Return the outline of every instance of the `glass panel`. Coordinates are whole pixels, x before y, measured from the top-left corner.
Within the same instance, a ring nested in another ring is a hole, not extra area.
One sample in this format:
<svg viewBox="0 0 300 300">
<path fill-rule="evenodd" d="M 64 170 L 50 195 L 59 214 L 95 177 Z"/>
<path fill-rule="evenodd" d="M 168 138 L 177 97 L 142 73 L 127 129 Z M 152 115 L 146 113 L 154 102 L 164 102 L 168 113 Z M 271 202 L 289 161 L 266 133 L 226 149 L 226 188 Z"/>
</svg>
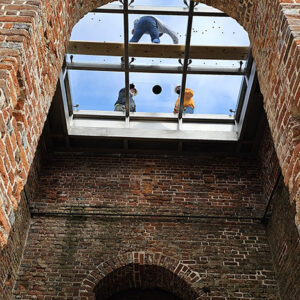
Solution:
<svg viewBox="0 0 300 300">
<path fill-rule="evenodd" d="M 235 68 L 239 68 L 240 66 L 240 62 L 242 61 L 231 60 L 209 60 L 193 59 L 191 64 L 188 66 L 193 67 L 220 67 Z M 246 63 L 245 59 L 242 63 L 242 67 L 246 67 Z"/>
<path fill-rule="evenodd" d="M 70 74 L 70 82 L 74 105 L 79 105 L 78 110 L 98 110 L 113 111 L 115 103 L 118 97 L 119 90 L 124 87 L 124 72 L 77 71 L 73 70 Z M 229 109 L 235 110 L 239 92 L 242 76 L 192 75 L 188 75 L 186 87 L 194 90 L 195 114 L 230 114 Z M 130 73 L 130 82 L 134 82 L 139 93 L 134 97 L 137 112 L 172 113 L 178 96 L 174 91 L 175 86 L 181 83 L 182 74 L 136 73 Z M 191 41 L 191 45 L 241 46 L 249 46 L 248 35 L 244 30 L 234 19 L 222 17 L 194 17 Z M 124 43 L 123 14 L 88 13 L 73 29 L 71 40 L 118 42 Z M 186 37 L 187 16 L 167 16 L 159 15 L 158 18 L 177 34 L 180 44 L 184 45 Z M 137 57 L 132 65 L 180 66 L 177 59 L 154 58 L 141 58 Z M 73 55 L 73 62 L 86 62 L 120 64 L 120 57 Z M 240 67 L 240 61 L 210 60 L 193 59 L 191 67 L 201 66 L 222 67 Z M 157 0 L 135 0 L 132 5 L 169 6 L 185 7 L 184 1 L 174 0 L 167 1 Z M 129 40 L 132 36 L 131 32 L 134 20 L 142 15 L 129 14 Z M 172 39 L 165 33 L 161 38 L 161 43 L 172 44 Z M 140 39 L 140 43 L 151 43 L 150 36 L 146 34 Z M 154 85 L 159 85 L 163 90 L 158 94 L 153 93 Z M 195 6 L 200 9 L 207 6 L 203 4 Z M 120 5 L 119 1 L 111 4 Z M 70 55 L 67 55 L 67 60 L 70 61 Z"/>
<path fill-rule="evenodd" d="M 124 42 L 124 33 L 123 18 L 123 14 L 118 14 L 96 13 L 88 13 L 74 26 L 70 40 L 98 41 L 117 42 Z"/>
<path fill-rule="evenodd" d="M 182 0 L 163 0 L 165 1 L 159 0 L 135 0 L 133 4 L 130 6 L 135 6 L 139 5 L 146 6 L 150 6 L 167 7 L 186 7 L 186 6 Z M 129 2 L 130 4 L 130 1 Z"/>
<path fill-rule="evenodd" d="M 118 97 L 119 90 L 124 87 L 124 74 L 120 72 L 108 72 L 76 71 L 69 71 L 71 91 L 73 96 L 73 105 L 79 105 L 76 109 L 83 110 L 96 110 L 113 111 L 115 103 Z M 223 114 L 230 115 L 230 109 L 235 110 L 237 103 L 242 76 L 194 75 L 188 75 L 186 87 L 192 89 L 194 94 L 193 98 L 195 106 L 194 114 Z M 181 83 L 181 74 L 135 73 L 130 73 L 130 82 L 135 84 L 138 93 L 134 98 L 137 112 L 168 113 L 172 113 L 178 96 L 174 91 L 175 87 Z M 155 86 L 160 86 L 162 90 L 159 94 L 155 94 Z"/>
<path fill-rule="evenodd" d="M 79 71 L 76 70 L 69 70 L 70 86 L 73 99 L 72 100 L 74 106 L 80 105 L 75 109 L 80 110 L 95 110 L 114 111 L 114 105 L 118 98 L 118 94 L 120 89 L 124 87 L 125 79 L 124 73 L 120 72 Z"/>
<path fill-rule="evenodd" d="M 232 76 L 210 75 L 188 75 L 187 78 L 186 87 L 192 89 L 194 93 L 193 99 L 194 97 L 195 108 L 194 113 L 199 114 L 219 114 L 232 115 L 229 110 L 235 110 L 237 104 L 239 92 L 242 80 L 242 76 Z"/>
<path fill-rule="evenodd" d="M 177 96 L 174 91 L 175 86 L 181 83 L 182 75 L 178 74 L 163 74 L 151 73 L 147 74 L 143 73 L 130 73 L 130 82 L 133 82 L 136 86 L 138 93 L 135 99 L 137 112 L 168 113 L 172 113 Z M 162 89 L 159 94 L 155 94 L 153 91 L 154 86 L 159 85 Z"/>
<path fill-rule="evenodd" d="M 133 65 L 150 65 L 161 66 L 159 65 L 168 66 L 181 66 L 177 59 L 156 58 L 149 58 L 135 57 L 135 61 L 134 59 Z M 183 60 L 182 61 L 183 63 Z"/>
<path fill-rule="evenodd" d="M 200 45 L 231 46 L 249 46 L 250 44 L 247 32 L 234 19 L 227 17 L 194 17 L 193 20 L 191 40 L 191 45 Z"/>
<path fill-rule="evenodd" d="M 101 63 L 106 64 L 104 63 L 113 64 L 120 64 L 121 62 L 121 57 L 115 56 L 104 56 L 86 55 L 81 55 L 73 54 L 73 58 L 72 61 L 75 62 L 98 63 L 97 64 Z M 67 54 L 66 56 L 67 62 L 71 62 L 70 54 Z"/>
</svg>

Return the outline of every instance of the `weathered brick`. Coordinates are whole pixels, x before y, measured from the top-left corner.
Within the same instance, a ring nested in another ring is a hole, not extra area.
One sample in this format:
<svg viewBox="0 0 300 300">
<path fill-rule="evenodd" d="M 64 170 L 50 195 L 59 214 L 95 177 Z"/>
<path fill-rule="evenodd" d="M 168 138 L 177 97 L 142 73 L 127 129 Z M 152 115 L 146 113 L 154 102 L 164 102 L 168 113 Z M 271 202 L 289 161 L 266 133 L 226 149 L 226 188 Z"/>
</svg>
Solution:
<svg viewBox="0 0 300 300">
<path fill-rule="evenodd" d="M 73 26 L 80 17 L 100 4 L 100 1 L 38 1 L 22 1 L 0 0 L 1 14 L 0 60 L 5 62 L 1 64 L 4 69 L 0 71 L 1 80 L 0 87 L 4 97 L 0 97 L 0 107 L 3 111 L 3 122 L 0 118 L 1 139 L 9 134 L 6 125 L 16 115 L 20 132 L 15 132 L 19 149 L 15 149 L 15 141 L 12 151 L 9 146 L 11 142 L 7 140 L 5 156 L 0 158 L 1 181 L 5 182 L 5 190 L 1 191 L 5 197 L 9 197 L 15 206 L 21 187 L 17 174 L 22 172 L 22 181 L 25 182 L 50 104 L 67 43 Z M 202 2 L 222 10 L 237 20 L 248 31 L 255 61 L 268 119 L 276 149 L 265 154 L 272 162 L 277 153 L 285 181 L 289 187 L 291 205 L 297 209 L 288 218 L 298 220 L 300 212 L 299 197 L 296 196 L 299 190 L 298 131 L 293 129 L 295 120 L 299 125 L 300 105 L 299 71 L 300 61 L 299 20 L 299 0 L 247 1 L 202 0 Z M 160 181 L 162 191 L 156 190 L 154 181 L 147 182 L 148 170 L 144 169 L 145 174 L 139 174 L 145 180 L 119 183 L 119 190 L 115 190 L 112 178 L 107 179 L 109 192 L 114 191 L 114 197 L 120 200 L 115 202 L 108 198 L 108 191 L 104 190 L 101 198 L 98 194 L 95 200 L 89 190 L 81 191 L 74 189 L 69 195 L 54 193 L 61 190 L 56 182 L 54 190 L 44 197 L 52 204 L 58 202 L 84 203 L 91 199 L 90 205 L 100 205 L 104 203 L 116 209 L 118 204 L 125 204 L 127 209 L 132 211 L 138 207 L 149 210 L 158 208 L 167 212 L 178 211 L 183 203 L 183 211 L 188 211 L 196 207 L 196 198 L 192 193 L 194 181 L 181 183 L 176 183 L 172 186 L 167 182 Z M 269 161 L 262 159 L 262 164 L 267 170 L 262 169 L 261 184 L 257 185 L 253 178 L 253 190 L 247 185 L 249 195 L 243 194 L 244 185 L 233 185 L 227 189 L 211 173 L 203 175 L 203 183 L 195 179 L 195 188 L 206 205 L 196 209 L 212 212 L 214 207 L 218 211 L 226 214 L 237 209 L 238 213 L 245 214 L 252 205 L 253 213 L 262 212 L 263 205 L 270 196 L 278 170 L 278 165 L 269 166 Z M 290 280 L 291 294 L 285 294 L 289 289 L 284 287 L 282 293 L 286 299 L 296 299 L 295 283 Z M 257 294 L 251 296 L 244 291 L 236 294 L 246 299 L 259 298 L 260 289 L 257 285 Z M 6 243 L 8 236 L 0 227 L 0 243 L 2 248 Z M 277 213 L 278 225 L 287 224 L 285 228 L 294 225 L 288 222 L 286 217 L 283 221 Z M 27 136 L 28 146 L 24 151 L 20 136 Z M 42 297 L 41 292 L 32 290 L 32 297 Z M 15 165 L 16 153 L 20 156 L 21 162 Z M 223 299 L 223 295 L 213 295 L 211 299 Z M 258 197 L 261 193 L 265 196 L 264 201 L 259 202 Z M 11 186 L 15 187 L 15 197 L 11 197 Z M 272 285 L 272 281 L 266 280 L 262 285 Z M 280 99 L 280 104 L 274 101 L 276 94 Z M 86 293 L 86 299 L 93 299 L 90 294 Z M 272 248 L 277 249 L 277 244 L 273 241 Z M 96 181 L 89 181 L 89 185 L 93 186 Z M 10 58 L 17 59 L 17 65 Z M 140 241 L 145 241 L 144 237 L 139 237 Z M 251 245 L 251 240 L 247 239 L 247 244 Z M 46 66 L 40 72 L 40 66 Z M 10 168 L 19 168 L 16 172 Z M 180 193 L 172 197 L 171 193 Z M 10 287 L 12 280 L 7 280 Z M 10 175 L 10 186 L 7 171 Z M 261 191 L 256 193 L 257 186 Z M 58 298 L 63 296 L 49 295 Z M 199 192 L 199 186 L 204 190 Z M 144 232 L 151 231 L 149 227 Z M 0 283 L 0 292 L 3 287 Z M 217 198 L 221 193 L 223 197 Z M 19 102 L 21 96 L 23 102 Z M 21 110 L 17 112 L 12 109 Z"/>
</svg>

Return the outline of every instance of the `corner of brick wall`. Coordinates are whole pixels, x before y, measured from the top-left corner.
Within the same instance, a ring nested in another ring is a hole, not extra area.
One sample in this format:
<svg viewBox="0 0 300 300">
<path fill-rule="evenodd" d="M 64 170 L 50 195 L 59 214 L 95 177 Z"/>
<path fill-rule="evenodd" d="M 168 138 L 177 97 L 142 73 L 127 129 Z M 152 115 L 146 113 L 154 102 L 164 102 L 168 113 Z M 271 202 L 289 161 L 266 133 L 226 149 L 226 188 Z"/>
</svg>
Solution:
<svg viewBox="0 0 300 300">
<path fill-rule="evenodd" d="M 7 299 L 12 299 L 12 291 L 18 272 L 27 236 L 27 232 L 30 224 L 30 214 L 28 205 L 31 200 L 32 202 L 38 189 L 38 181 L 41 164 L 42 151 L 39 146 L 30 169 L 26 185 L 25 185 L 21 194 L 17 209 L 14 215 L 10 216 L 14 218 L 11 222 L 12 226 L 12 230 L 8 237 L 6 246 L 0 251 L 0 298 Z"/>
</svg>

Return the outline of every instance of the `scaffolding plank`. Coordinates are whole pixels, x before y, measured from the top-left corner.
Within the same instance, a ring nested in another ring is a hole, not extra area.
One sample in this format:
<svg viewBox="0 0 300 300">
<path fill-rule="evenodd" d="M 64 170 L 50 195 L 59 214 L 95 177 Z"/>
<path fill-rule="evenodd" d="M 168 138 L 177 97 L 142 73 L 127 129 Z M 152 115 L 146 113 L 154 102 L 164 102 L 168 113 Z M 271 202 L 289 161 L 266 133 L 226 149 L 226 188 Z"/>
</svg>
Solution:
<svg viewBox="0 0 300 300">
<path fill-rule="evenodd" d="M 203 59 L 226 60 L 246 60 L 249 53 L 249 47 L 239 47 L 235 46 L 231 47 L 223 46 L 191 46 L 189 58 L 194 59 Z M 147 44 L 129 43 L 129 55 L 132 57 L 144 57 L 167 58 L 184 58 L 185 45 L 161 44 Z M 70 54 L 93 55 L 114 56 L 124 56 L 124 44 L 115 42 L 97 42 L 75 41 L 70 41 L 67 52 Z"/>
</svg>

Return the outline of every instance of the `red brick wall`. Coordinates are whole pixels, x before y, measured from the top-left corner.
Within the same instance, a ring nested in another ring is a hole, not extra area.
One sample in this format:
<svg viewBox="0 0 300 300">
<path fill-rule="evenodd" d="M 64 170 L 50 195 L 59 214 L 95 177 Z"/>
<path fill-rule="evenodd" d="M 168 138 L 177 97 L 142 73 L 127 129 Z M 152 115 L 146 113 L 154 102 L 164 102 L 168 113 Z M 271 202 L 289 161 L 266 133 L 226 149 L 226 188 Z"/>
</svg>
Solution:
<svg viewBox="0 0 300 300">
<path fill-rule="evenodd" d="M 142 252 L 150 256 L 161 256 L 165 261 L 150 260 L 153 267 L 153 273 L 148 275 L 149 279 L 148 286 L 160 277 L 160 272 L 165 269 L 173 272 L 173 280 L 169 282 L 163 281 L 165 285 L 169 283 L 166 288 L 183 299 L 196 299 L 186 297 L 195 293 L 202 299 L 279 299 L 264 227 L 259 222 L 251 221 L 214 220 L 208 219 L 194 220 L 170 218 L 165 220 L 156 217 L 151 219 L 118 217 L 114 218 L 86 217 L 56 217 L 38 216 L 33 218 L 29 236 L 14 294 L 20 299 L 34 299 L 35 295 L 41 299 L 55 299 L 59 296 L 63 299 L 75 299 L 80 295 L 82 299 L 94 299 L 93 289 L 96 285 L 98 280 L 116 270 L 113 276 L 108 278 L 118 278 L 122 285 L 114 285 L 113 281 L 107 288 L 112 292 L 117 291 L 119 287 L 131 287 L 124 277 L 117 277 L 118 269 L 123 266 L 127 266 L 132 262 L 132 252 Z M 184 281 L 179 287 L 186 286 L 181 292 L 176 289 L 176 282 L 183 282 L 174 275 L 179 265 L 180 271 L 178 276 Z M 203 292 L 202 287 L 209 287 L 211 291 L 208 296 Z M 189 275 L 192 271 L 198 279 L 194 281 Z M 164 269 L 154 268 L 157 264 Z M 186 267 L 180 267 L 181 260 Z M 127 272 L 133 275 L 127 267 Z M 146 259 L 144 264 L 148 265 Z M 171 277 L 166 276 L 165 280 Z"/>
<path fill-rule="evenodd" d="M 272 215 L 267 228 L 268 238 L 272 252 L 274 265 L 276 272 L 282 300 L 299 299 L 300 291 L 300 238 L 294 222 L 296 212 L 294 203 L 293 205 L 289 205 L 289 194 L 287 189 L 281 181 L 276 190 L 272 203 Z"/>
<path fill-rule="evenodd" d="M 281 171 L 276 153 L 268 124 L 264 129 L 260 129 L 264 131 L 262 136 L 259 150 L 257 155 L 260 167 L 260 180 L 262 184 L 263 193 L 263 199 L 265 200 L 265 204 L 269 202 L 276 182 L 281 175 Z"/>
<path fill-rule="evenodd" d="M 20 203 L 15 214 L 10 216 L 17 219 L 13 220 L 13 226 L 6 246 L 0 250 L 0 299 L 11 299 L 13 289 L 20 265 L 30 223 L 31 218 L 28 205 L 28 201 L 32 201 L 36 191 L 38 183 L 38 174 L 40 169 L 41 155 L 41 151 L 37 151 L 34 161 L 31 166 L 31 168 L 26 185 L 22 191 Z"/>
<path fill-rule="evenodd" d="M 49 211 L 64 212 L 69 211 L 70 207 L 82 207 L 88 210 L 90 208 L 100 212 L 119 213 L 160 214 L 171 214 L 181 215 L 186 213 L 194 215 L 257 217 L 262 217 L 266 203 L 262 198 L 262 190 L 256 161 L 229 157 L 211 157 L 207 156 L 199 157 L 138 155 L 106 155 L 70 154 L 66 153 L 52 156 L 48 158 L 40 175 L 39 196 L 31 205 L 32 212 Z"/>
<path fill-rule="evenodd" d="M 22 257 L 23 250 L 30 222 L 30 217 L 29 210 L 27 206 L 26 201 L 23 196 L 18 207 L 16 215 L 16 220 L 14 220 L 14 224 L 6 246 L 4 249 L 0 250 L 0 299 L 7 300 L 11 299 L 11 295 L 15 282 L 18 272 Z"/>
<path fill-rule="evenodd" d="M 297 299 L 300 294 L 300 238 L 294 221 L 296 213 L 294 202 L 290 204 L 289 198 L 290 196 L 288 190 L 284 185 L 274 147 L 268 126 L 263 136 L 259 153 L 259 157 L 261 162 L 261 180 L 263 187 L 263 194 L 266 201 L 270 201 L 269 207 L 266 211 L 267 235 L 271 250 L 276 273 L 280 290 L 281 299 L 285 300 L 293 299 Z"/>
<path fill-rule="evenodd" d="M 146 272 L 140 265 L 146 265 L 147 276 L 135 286 L 143 288 L 158 287 L 166 289 L 183 299 L 214 299 L 279 299 L 264 226 L 260 222 L 266 204 L 262 197 L 262 185 L 259 179 L 259 169 L 255 160 L 230 157 L 194 157 L 147 155 L 95 155 L 68 153 L 51 155 L 45 162 L 40 177 L 38 194 L 30 203 L 33 219 L 14 293 L 20 299 L 27 299 L 34 296 L 49 297 L 77 297 L 95 299 L 93 289 L 97 287 L 107 296 L 109 291 L 117 292 L 117 288 L 129 288 L 137 274 Z M 134 252 L 146 253 L 142 259 L 134 260 Z M 211 291 L 207 296 L 202 287 L 209 287 Z"/>
<path fill-rule="evenodd" d="M 19 1 L 1 0 L 2 8 L 0 18 L 0 110 L 0 151 L 1 155 L 0 164 L 2 199 L 0 210 L 1 219 L 0 244 L 5 246 L 12 223 L 8 216 L 16 211 L 21 191 L 26 179 L 52 98 L 65 49 L 72 27 L 84 14 L 101 3 L 101 1 L 73 1 L 47 1 L 37 0 Z M 299 5 L 296 0 L 282 1 L 275 0 L 265 1 L 254 0 L 250 1 L 222 0 L 207 0 L 202 2 L 212 5 L 224 11 L 241 23 L 249 33 L 268 118 L 285 181 L 291 193 L 291 201 L 295 203 L 299 212 L 299 179 L 297 175 L 299 171 L 299 95 L 300 91 L 299 84 Z M 300 225 L 299 213 L 295 224 Z"/>
<path fill-rule="evenodd" d="M 21 192 L 27 179 L 30 166 L 33 160 L 37 145 L 56 85 L 58 74 L 72 27 L 84 14 L 101 3 L 101 1 L 84 0 L 80 1 L 70 0 L 32 0 L 24 1 L 0 0 L 1 9 L 0 18 L 0 183 L 0 247 L 8 246 L 3 250 L 16 249 L 8 243 L 8 237 L 15 220 L 21 220 L 15 225 L 27 223 L 26 212 L 23 219 L 17 215 Z M 261 88 L 264 98 L 264 103 L 275 147 L 286 185 L 290 193 L 289 200 L 297 216 L 291 220 L 300 228 L 299 155 L 299 121 L 300 113 L 299 104 L 300 94 L 299 17 L 299 0 L 270 1 L 250 0 L 214 0 L 207 0 L 202 2 L 212 5 L 226 12 L 242 24 L 249 33 Z M 255 198 L 251 203 L 254 212 L 262 211 Z M 233 201 L 237 208 L 238 213 L 244 214 L 246 210 Z M 228 209 L 223 206 L 218 209 L 227 215 Z M 12 236 L 10 240 L 19 240 Z M 232 193 L 233 197 L 240 193 Z M 206 207 L 205 212 L 210 210 Z"/>
</svg>

